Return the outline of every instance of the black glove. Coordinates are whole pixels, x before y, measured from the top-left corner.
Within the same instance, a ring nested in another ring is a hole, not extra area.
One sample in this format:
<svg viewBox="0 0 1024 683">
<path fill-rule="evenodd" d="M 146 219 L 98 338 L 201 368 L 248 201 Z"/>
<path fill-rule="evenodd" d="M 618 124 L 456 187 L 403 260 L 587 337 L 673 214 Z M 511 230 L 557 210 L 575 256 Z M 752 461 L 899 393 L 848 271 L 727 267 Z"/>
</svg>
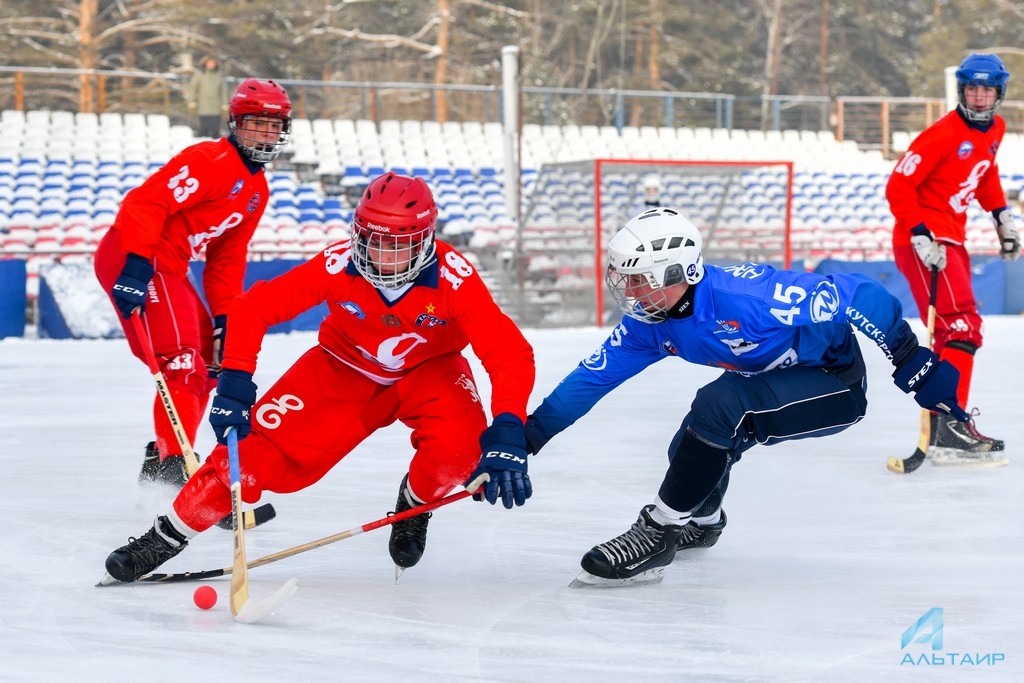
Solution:
<svg viewBox="0 0 1024 683">
<path fill-rule="evenodd" d="M 145 304 L 148 285 L 154 275 L 154 267 L 148 259 L 133 253 L 128 253 L 123 269 L 113 285 L 111 292 L 114 302 L 124 318 L 128 320 L 137 307 L 143 313 Z"/>
<path fill-rule="evenodd" d="M 921 345 L 913 356 L 896 369 L 893 375 L 896 386 L 906 393 L 914 392 L 917 403 L 922 407 L 932 411 L 950 414 L 962 422 L 969 422 L 970 416 L 957 404 L 957 390 L 959 379 L 959 372 L 953 365 L 938 358 L 935 353 Z"/>
<path fill-rule="evenodd" d="M 210 362 L 207 367 L 209 376 L 215 377 L 219 374 L 223 360 L 223 355 L 224 351 L 223 347 L 226 334 L 226 315 L 217 315 L 213 319 L 212 352 Z"/>
<path fill-rule="evenodd" d="M 256 398 L 257 387 L 253 382 L 251 373 L 235 370 L 223 370 L 218 378 L 217 392 L 213 399 L 209 420 L 213 428 L 218 443 L 223 445 L 227 444 L 226 433 L 229 428 L 234 427 L 239 440 L 244 439 L 251 431 L 250 413 Z"/>
<path fill-rule="evenodd" d="M 482 492 L 478 491 L 473 497 L 477 501 L 485 499 L 491 504 L 495 504 L 500 493 L 504 507 L 511 509 L 515 505 L 523 506 L 532 493 L 532 486 L 527 471 L 527 457 L 525 446 L 524 426 L 522 420 L 510 413 L 502 413 L 495 417 L 492 423 L 481 435 L 480 442 L 482 452 L 481 459 L 476 469 L 470 477 L 467 484 L 485 472 L 491 477 L 484 486 Z"/>
<path fill-rule="evenodd" d="M 911 242 L 918 256 L 928 269 L 935 268 L 940 271 L 944 269 L 947 261 L 945 244 L 935 240 L 930 230 L 922 223 L 911 230 Z"/>
</svg>

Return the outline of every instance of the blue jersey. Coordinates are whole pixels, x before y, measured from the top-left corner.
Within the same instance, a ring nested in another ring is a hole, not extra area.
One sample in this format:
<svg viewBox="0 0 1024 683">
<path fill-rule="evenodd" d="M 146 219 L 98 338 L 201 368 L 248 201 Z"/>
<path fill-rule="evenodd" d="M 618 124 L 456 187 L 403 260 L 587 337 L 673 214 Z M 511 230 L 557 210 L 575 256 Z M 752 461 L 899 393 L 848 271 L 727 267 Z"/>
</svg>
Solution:
<svg viewBox="0 0 1024 683">
<path fill-rule="evenodd" d="M 531 439 L 538 448 L 589 411 L 603 396 L 650 365 L 669 356 L 742 374 L 755 374 L 798 366 L 820 367 L 839 376 L 847 385 L 862 381 L 866 369 L 852 329 L 862 331 L 896 366 L 918 349 L 918 340 L 903 316 L 901 303 L 877 281 L 857 274 L 822 275 L 774 269 L 769 266 L 749 263 L 730 267 L 705 266 L 704 278 L 693 287 L 692 313 L 653 324 L 626 317 L 597 350 L 566 377 L 531 416 Z"/>
</svg>

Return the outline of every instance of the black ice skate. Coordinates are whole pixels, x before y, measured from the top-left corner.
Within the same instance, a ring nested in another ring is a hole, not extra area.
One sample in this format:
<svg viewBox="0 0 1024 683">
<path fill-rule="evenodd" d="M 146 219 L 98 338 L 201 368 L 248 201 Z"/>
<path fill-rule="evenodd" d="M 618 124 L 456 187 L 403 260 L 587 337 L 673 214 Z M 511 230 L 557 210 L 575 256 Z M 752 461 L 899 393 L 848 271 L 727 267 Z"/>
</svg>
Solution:
<svg viewBox="0 0 1024 683">
<path fill-rule="evenodd" d="M 188 478 L 187 472 L 185 466 L 185 461 L 183 455 L 173 455 L 161 460 L 157 476 L 157 482 L 170 487 L 179 492 L 185 484 Z"/>
<path fill-rule="evenodd" d="M 152 571 L 181 552 L 188 544 L 187 539 L 172 526 L 166 516 L 159 516 L 155 521 L 153 527 L 140 537 L 129 539 L 129 543 L 112 552 L 106 560 L 105 567 L 110 578 L 120 582 L 131 582 Z"/>
<path fill-rule="evenodd" d="M 427 528 L 429 520 L 432 515 L 428 512 L 393 524 L 389 544 L 389 552 L 396 565 L 396 584 L 404 570 L 417 564 L 424 552 L 425 548 Z M 400 489 L 394 512 L 399 514 L 420 504 L 414 500 L 407 486 L 408 474 L 401 481 Z"/>
<path fill-rule="evenodd" d="M 139 476 L 139 483 L 143 485 L 156 482 L 160 462 L 159 451 L 156 446 L 155 442 L 150 441 L 145 448 L 144 461 Z"/>
<path fill-rule="evenodd" d="M 727 523 L 727 516 L 723 509 L 718 523 L 712 524 L 699 524 L 691 519 L 682 529 L 677 546 L 678 551 L 695 548 L 710 548 L 716 544 Z"/>
<path fill-rule="evenodd" d="M 650 513 L 656 506 L 648 505 L 642 509 L 638 519 L 629 530 L 617 537 L 594 547 L 581 560 L 582 571 L 569 586 L 574 587 L 607 586 L 607 587 L 649 582 L 660 582 L 663 577 L 664 568 L 672 563 L 684 527 L 680 525 L 660 525 L 652 519 Z"/>
<path fill-rule="evenodd" d="M 155 442 L 150 442 L 146 447 L 144 460 L 139 477 L 139 484 L 144 485 L 159 484 L 171 487 L 176 491 L 181 490 L 188 478 L 183 455 L 174 455 L 161 460 Z"/>
<path fill-rule="evenodd" d="M 1006 447 L 1003 441 L 985 436 L 978 432 L 974 419 L 978 412 L 976 408 L 971 414 L 971 422 L 963 423 L 948 415 L 932 415 L 932 436 L 928 452 L 928 456 L 935 466 L 968 466 L 995 467 L 1008 464 L 1009 460 L 1002 453 Z"/>
</svg>

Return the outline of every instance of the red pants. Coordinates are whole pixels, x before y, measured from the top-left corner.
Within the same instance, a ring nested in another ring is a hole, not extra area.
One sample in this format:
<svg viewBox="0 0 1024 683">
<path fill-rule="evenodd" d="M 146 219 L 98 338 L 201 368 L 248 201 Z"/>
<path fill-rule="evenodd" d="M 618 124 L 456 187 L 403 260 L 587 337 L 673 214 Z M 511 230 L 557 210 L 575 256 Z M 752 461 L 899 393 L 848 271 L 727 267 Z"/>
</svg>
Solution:
<svg viewBox="0 0 1024 683">
<path fill-rule="evenodd" d="M 117 312 L 132 354 L 146 363 L 142 344 L 151 343 L 156 358 L 186 435 L 193 444 L 199 425 L 205 413 L 210 391 L 215 384 L 209 379 L 206 360 L 212 356 L 212 322 L 201 299 L 187 277 L 162 273 L 157 262 L 155 276 L 150 283 L 143 319 L 150 341 L 137 339 L 133 326 Z M 120 231 L 109 229 L 97 247 L 94 266 L 98 279 L 108 296 L 125 263 L 126 255 L 121 245 Z M 157 395 L 154 399 L 153 411 L 156 442 L 162 458 L 182 453 L 162 403 Z"/>
<path fill-rule="evenodd" d="M 382 386 L 341 362 L 318 345 L 301 356 L 259 400 L 252 410 L 252 433 L 239 443 L 243 500 L 255 504 L 264 490 L 289 494 L 314 484 L 372 433 L 397 421 L 412 429 L 411 442 L 414 453 L 409 468 L 409 484 L 415 496 L 424 502 L 437 499 L 468 479 L 480 458 L 479 438 L 487 423 L 468 361 L 459 354 L 448 354 L 426 361 L 392 386 Z M 182 521 L 195 531 L 203 531 L 231 511 L 226 447 L 218 445 L 174 501 L 174 510 Z"/>
<path fill-rule="evenodd" d="M 969 404 L 970 392 L 974 363 L 974 353 L 982 344 L 982 322 L 973 293 L 969 255 L 964 246 L 946 244 L 947 266 L 938 274 L 936 300 L 936 316 L 934 332 L 933 351 L 943 360 L 950 362 L 959 372 L 960 376 L 957 394 L 959 404 L 966 409 Z M 916 254 L 912 246 L 894 247 L 894 255 L 897 267 L 906 277 L 922 318 L 927 323 L 931 280 L 931 273 Z"/>
<path fill-rule="evenodd" d="M 972 289 L 970 261 L 968 253 L 962 245 L 946 244 L 947 266 L 939 272 L 936 302 L 936 319 L 933 349 L 940 357 L 948 341 L 953 340 L 968 342 L 980 348 L 982 344 L 982 322 Z M 927 322 L 931 276 L 930 272 L 911 246 L 894 246 L 894 256 L 897 267 L 907 280 L 923 321 Z"/>
</svg>

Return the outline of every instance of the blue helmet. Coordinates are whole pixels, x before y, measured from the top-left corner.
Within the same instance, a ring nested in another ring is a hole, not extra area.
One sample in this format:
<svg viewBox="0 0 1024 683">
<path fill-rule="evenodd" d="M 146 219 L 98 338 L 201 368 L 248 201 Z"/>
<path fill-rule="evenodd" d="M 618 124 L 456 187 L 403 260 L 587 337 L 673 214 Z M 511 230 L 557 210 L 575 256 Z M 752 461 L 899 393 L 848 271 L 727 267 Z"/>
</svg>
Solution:
<svg viewBox="0 0 1024 683">
<path fill-rule="evenodd" d="M 990 122 L 1005 98 L 1006 88 L 1010 75 L 1001 59 L 994 54 L 972 53 L 963 60 L 955 73 L 957 88 L 959 108 L 962 114 L 970 121 L 984 123 Z M 964 92 L 965 86 L 988 86 L 996 88 L 996 98 L 992 107 L 982 110 L 976 110 L 967 106 Z"/>
</svg>

